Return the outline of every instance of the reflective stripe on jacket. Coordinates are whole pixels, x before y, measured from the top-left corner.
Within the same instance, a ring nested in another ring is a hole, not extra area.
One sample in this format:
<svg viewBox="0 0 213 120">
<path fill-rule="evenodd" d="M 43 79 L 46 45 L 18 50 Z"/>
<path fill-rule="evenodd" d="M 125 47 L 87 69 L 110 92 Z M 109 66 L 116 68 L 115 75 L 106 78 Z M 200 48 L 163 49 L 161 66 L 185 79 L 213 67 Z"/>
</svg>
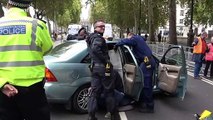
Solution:
<svg viewBox="0 0 213 120">
<path fill-rule="evenodd" d="M 212 43 L 210 43 L 207 45 L 209 49 L 209 53 L 208 51 L 205 55 L 205 60 L 212 61 L 213 61 L 213 47 Z"/>
<path fill-rule="evenodd" d="M 205 40 L 202 40 L 201 37 L 198 37 L 198 42 L 193 48 L 193 53 L 198 53 L 196 54 L 205 53 L 206 49 L 206 44 Z"/>
<path fill-rule="evenodd" d="M 9 9 L 8 14 L 4 17 L 0 19 L 0 88 L 7 82 L 13 85 L 20 86 L 29 86 L 38 82 L 42 81 L 45 75 L 45 68 L 43 59 L 43 55 L 44 55 L 51 50 L 53 44 L 50 36 L 46 26 L 42 21 L 28 17 L 25 11 L 21 9 L 13 7 Z"/>
</svg>

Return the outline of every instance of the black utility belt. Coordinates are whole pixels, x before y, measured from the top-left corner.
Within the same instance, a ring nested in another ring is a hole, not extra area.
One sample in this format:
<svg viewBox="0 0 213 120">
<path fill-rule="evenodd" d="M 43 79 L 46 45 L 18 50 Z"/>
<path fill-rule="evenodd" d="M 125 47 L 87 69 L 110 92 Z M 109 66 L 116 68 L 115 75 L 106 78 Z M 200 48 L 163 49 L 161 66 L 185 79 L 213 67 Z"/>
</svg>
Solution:
<svg viewBox="0 0 213 120">
<path fill-rule="evenodd" d="M 44 84 L 44 82 L 42 81 L 37 83 L 36 83 L 28 87 L 20 86 L 13 86 L 19 90 L 26 90 L 29 89 L 27 90 L 36 89 L 43 88 Z"/>
</svg>

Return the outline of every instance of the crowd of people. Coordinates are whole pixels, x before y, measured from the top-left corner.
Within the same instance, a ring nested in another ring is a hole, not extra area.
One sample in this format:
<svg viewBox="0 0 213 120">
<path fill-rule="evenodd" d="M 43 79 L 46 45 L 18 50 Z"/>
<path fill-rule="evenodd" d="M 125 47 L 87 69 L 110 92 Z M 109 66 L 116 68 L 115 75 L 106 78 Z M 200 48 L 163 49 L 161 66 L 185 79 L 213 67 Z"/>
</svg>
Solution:
<svg viewBox="0 0 213 120">
<path fill-rule="evenodd" d="M 211 39 L 210 43 L 207 44 L 206 40 L 208 36 L 206 32 L 205 33 L 205 29 L 202 29 L 202 30 L 201 34 L 197 36 L 194 40 L 192 44 L 193 48 L 193 61 L 195 62 L 194 75 L 194 79 L 201 79 L 201 76 L 199 74 L 203 64 L 205 62 L 206 65 L 205 68 L 203 76 L 206 78 L 208 78 L 207 73 L 208 75 L 209 66 L 210 68 L 210 76 L 208 77 L 213 78 L 213 37 L 211 37 Z"/>
</svg>

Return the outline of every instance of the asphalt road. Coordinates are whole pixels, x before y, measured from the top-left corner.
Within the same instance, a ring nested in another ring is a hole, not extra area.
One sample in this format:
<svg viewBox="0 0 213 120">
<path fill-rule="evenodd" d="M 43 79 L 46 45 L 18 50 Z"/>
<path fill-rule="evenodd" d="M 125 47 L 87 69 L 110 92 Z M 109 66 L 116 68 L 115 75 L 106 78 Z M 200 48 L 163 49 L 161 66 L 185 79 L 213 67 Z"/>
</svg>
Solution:
<svg viewBox="0 0 213 120">
<path fill-rule="evenodd" d="M 213 111 L 213 93 L 212 95 L 213 87 L 213 83 L 211 80 L 211 84 L 205 82 L 201 80 L 195 80 L 191 77 L 189 75 L 188 84 L 188 89 L 184 100 L 182 102 L 181 100 L 176 98 L 163 95 L 156 95 L 155 98 L 155 113 L 153 114 L 144 114 L 140 113 L 136 110 L 127 112 L 126 113 L 128 120 L 196 120 L 194 116 L 195 113 L 200 113 L 205 109 L 209 109 L 207 110 Z"/>
<path fill-rule="evenodd" d="M 211 80 L 204 79 L 200 80 L 194 80 L 192 76 L 188 76 L 188 87 L 186 95 L 184 100 L 182 101 L 181 99 L 161 94 L 156 94 L 155 97 L 155 113 L 151 114 L 147 114 L 141 113 L 139 112 L 137 107 L 134 108 L 134 110 L 128 111 L 124 113 L 121 113 L 122 117 L 123 117 L 122 120 L 196 120 L 194 116 L 195 113 L 200 113 L 204 110 L 207 109 L 211 111 L 213 111 L 213 93 L 212 95 L 213 87 L 213 81 Z M 63 106 L 59 105 L 52 105 L 51 108 L 51 114 L 52 120 L 87 120 L 87 114 L 76 114 L 76 113 L 65 110 Z M 105 120 L 104 116 L 105 112 L 106 111 L 102 111 L 100 112 L 99 112 L 97 116 L 98 116 L 99 120 Z"/>
</svg>

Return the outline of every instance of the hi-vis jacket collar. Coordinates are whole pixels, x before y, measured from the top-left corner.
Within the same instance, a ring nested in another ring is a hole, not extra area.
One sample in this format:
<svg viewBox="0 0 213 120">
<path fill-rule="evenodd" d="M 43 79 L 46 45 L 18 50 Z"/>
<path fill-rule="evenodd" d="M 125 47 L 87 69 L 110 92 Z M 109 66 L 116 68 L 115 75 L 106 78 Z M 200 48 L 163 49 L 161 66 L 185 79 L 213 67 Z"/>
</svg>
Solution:
<svg viewBox="0 0 213 120">
<path fill-rule="evenodd" d="M 27 13 L 22 9 L 15 7 L 11 7 L 13 8 L 10 8 L 5 16 L 6 17 L 16 17 L 23 16 L 27 16 Z"/>
</svg>

